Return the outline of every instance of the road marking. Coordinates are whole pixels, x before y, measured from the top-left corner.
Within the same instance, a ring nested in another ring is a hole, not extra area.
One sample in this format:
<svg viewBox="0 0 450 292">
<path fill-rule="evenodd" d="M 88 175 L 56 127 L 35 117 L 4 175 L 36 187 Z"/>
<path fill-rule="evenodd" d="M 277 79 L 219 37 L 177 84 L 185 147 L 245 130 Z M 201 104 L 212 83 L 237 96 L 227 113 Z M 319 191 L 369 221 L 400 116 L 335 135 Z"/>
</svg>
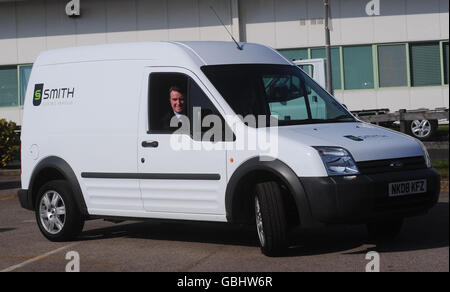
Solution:
<svg viewBox="0 0 450 292">
<path fill-rule="evenodd" d="M 10 272 L 23 267 L 27 265 L 43 259 L 49 256 L 69 248 L 78 244 L 79 243 L 75 243 L 70 245 L 62 247 L 44 254 L 38 256 L 24 262 L 10 267 L 0 271 L 0 273 L 9 272 Z"/>
<path fill-rule="evenodd" d="M 0 198 L 0 201 L 4 201 L 16 199 L 17 197 L 17 195 L 10 195 L 12 196 L 3 197 L 5 198 Z"/>
</svg>

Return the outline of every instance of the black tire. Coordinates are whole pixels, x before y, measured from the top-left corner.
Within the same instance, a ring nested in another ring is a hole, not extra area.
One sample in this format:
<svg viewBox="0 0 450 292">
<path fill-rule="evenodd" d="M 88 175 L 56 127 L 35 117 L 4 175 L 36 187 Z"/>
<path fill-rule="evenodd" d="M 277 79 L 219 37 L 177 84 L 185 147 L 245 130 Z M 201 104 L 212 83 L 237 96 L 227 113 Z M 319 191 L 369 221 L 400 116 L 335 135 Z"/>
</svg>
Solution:
<svg viewBox="0 0 450 292">
<path fill-rule="evenodd" d="M 39 190 L 35 205 L 35 213 L 37 223 L 41 232 L 48 240 L 56 242 L 68 241 L 75 239 L 83 229 L 84 225 L 84 218 L 79 210 L 73 197 L 73 193 L 67 181 L 61 180 L 54 180 L 43 185 Z M 55 193 L 59 196 L 53 205 L 52 201 L 49 208 L 45 202 L 44 195 L 48 198 L 46 199 L 55 198 Z M 64 209 L 64 214 L 60 211 Z M 55 222 L 59 219 L 58 223 Z"/>
<path fill-rule="evenodd" d="M 438 121 L 436 120 L 415 120 L 413 121 L 407 121 L 406 126 L 406 128 L 407 134 L 422 141 L 428 141 L 435 137 L 438 127 Z"/>
<path fill-rule="evenodd" d="M 255 204 L 255 215 L 257 231 L 260 245 L 262 253 L 267 256 L 278 256 L 283 255 L 286 251 L 288 246 L 287 239 L 287 222 L 281 193 L 279 185 L 274 182 L 267 182 L 256 185 L 255 190 L 254 202 Z"/>
<path fill-rule="evenodd" d="M 400 233 L 403 225 L 403 219 L 394 219 L 390 220 L 368 223 L 367 226 L 368 233 L 371 240 L 380 241 L 382 242 L 387 241 L 391 241 L 395 239 Z"/>
</svg>

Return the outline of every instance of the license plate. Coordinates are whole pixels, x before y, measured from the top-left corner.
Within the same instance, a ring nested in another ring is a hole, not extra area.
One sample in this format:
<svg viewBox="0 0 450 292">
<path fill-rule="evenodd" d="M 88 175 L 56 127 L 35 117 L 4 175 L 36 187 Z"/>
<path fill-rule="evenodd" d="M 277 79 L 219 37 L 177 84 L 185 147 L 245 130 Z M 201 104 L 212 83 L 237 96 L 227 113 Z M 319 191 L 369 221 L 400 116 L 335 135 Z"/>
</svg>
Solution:
<svg viewBox="0 0 450 292">
<path fill-rule="evenodd" d="M 389 184 L 389 196 L 392 197 L 407 195 L 413 194 L 424 193 L 427 191 L 427 184 L 426 180 L 417 180 L 413 181 L 409 181 L 392 183 Z"/>
</svg>

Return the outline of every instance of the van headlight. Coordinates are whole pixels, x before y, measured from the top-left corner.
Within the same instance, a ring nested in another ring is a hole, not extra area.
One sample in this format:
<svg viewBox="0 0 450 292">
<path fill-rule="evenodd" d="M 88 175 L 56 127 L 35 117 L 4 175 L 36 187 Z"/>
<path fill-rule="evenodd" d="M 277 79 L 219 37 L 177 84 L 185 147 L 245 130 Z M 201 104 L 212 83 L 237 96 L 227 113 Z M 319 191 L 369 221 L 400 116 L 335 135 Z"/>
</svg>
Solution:
<svg viewBox="0 0 450 292">
<path fill-rule="evenodd" d="M 344 175 L 352 175 L 359 174 L 359 171 L 353 158 L 350 153 L 346 150 L 342 148 L 338 147 L 326 147 L 319 146 L 313 147 L 317 150 L 321 157 L 329 176 Z"/>
<path fill-rule="evenodd" d="M 417 140 L 420 144 L 423 150 L 424 154 L 424 156 L 427 168 L 431 168 L 432 166 L 432 164 L 430 156 L 426 147 L 420 140 Z"/>
</svg>

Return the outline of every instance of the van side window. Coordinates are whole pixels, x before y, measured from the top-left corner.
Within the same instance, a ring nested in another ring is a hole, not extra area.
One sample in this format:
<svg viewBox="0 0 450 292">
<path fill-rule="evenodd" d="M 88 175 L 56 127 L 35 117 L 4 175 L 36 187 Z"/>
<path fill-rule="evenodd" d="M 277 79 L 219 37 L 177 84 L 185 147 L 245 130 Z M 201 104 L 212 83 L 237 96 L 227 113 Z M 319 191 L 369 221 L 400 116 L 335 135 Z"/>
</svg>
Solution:
<svg viewBox="0 0 450 292">
<path fill-rule="evenodd" d="M 181 125 L 171 128 L 170 123 L 173 117 L 187 116 L 188 100 L 187 92 L 188 84 L 188 78 L 186 75 L 179 73 L 151 73 L 149 80 L 149 101 L 148 105 L 149 121 L 149 132 L 156 133 L 163 133 L 170 134 L 177 130 Z"/>
<path fill-rule="evenodd" d="M 149 80 L 149 101 L 148 105 L 149 121 L 149 133 L 167 134 L 171 134 L 175 132 L 180 133 L 180 129 L 189 129 L 189 132 L 183 133 L 190 135 L 195 141 L 233 141 L 234 137 L 232 132 L 226 124 L 224 119 L 200 87 L 187 75 L 180 73 L 167 73 L 151 73 Z M 182 124 L 184 122 L 190 125 Z"/>
</svg>

